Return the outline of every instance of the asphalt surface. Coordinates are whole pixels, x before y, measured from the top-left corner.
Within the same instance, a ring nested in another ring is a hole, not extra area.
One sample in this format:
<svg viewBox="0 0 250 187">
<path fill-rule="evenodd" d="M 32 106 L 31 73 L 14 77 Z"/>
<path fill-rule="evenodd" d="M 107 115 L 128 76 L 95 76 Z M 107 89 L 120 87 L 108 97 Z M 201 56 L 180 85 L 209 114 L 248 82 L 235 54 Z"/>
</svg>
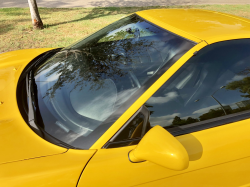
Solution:
<svg viewBox="0 0 250 187">
<path fill-rule="evenodd" d="M 38 6 L 41 7 L 49 7 L 62 8 L 83 7 L 122 7 L 143 6 L 156 6 L 161 5 L 159 6 L 168 5 L 186 5 L 213 4 L 250 4 L 250 0 L 37 0 Z M 0 8 L 9 7 L 28 7 L 28 0 L 0 0 Z"/>
</svg>

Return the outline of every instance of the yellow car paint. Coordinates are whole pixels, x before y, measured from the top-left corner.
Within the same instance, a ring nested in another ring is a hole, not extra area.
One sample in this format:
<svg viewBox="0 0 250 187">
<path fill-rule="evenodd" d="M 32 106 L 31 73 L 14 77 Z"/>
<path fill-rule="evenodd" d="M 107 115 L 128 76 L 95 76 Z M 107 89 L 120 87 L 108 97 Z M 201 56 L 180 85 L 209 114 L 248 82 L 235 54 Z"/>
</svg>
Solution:
<svg viewBox="0 0 250 187">
<path fill-rule="evenodd" d="M 250 185 L 249 179 L 250 157 L 249 157 L 234 161 L 198 170 L 195 170 L 191 172 L 162 179 L 139 185 L 135 185 L 138 187 L 150 187 L 155 186 L 160 187 L 164 187 L 168 186 L 175 187 L 185 186 L 190 187 L 216 186 L 221 187 L 249 187 Z"/>
<path fill-rule="evenodd" d="M 55 187 L 76 187 L 78 179 L 84 167 L 96 151 L 94 150 L 69 150 L 65 153 L 52 156 L 42 157 L 36 159 L 32 159 L 0 165 L 0 183 L 1 187 Z"/>
<path fill-rule="evenodd" d="M 156 9 L 154 10 L 148 10 L 137 12 L 138 15 L 147 20 L 159 26 L 175 33 L 186 38 L 194 41 L 199 43 L 198 39 L 207 41 L 216 38 L 225 37 L 225 34 L 229 39 L 231 35 L 234 39 L 236 34 L 240 39 L 242 35 L 250 37 L 250 32 L 249 34 L 250 26 L 250 20 L 238 17 L 231 15 L 210 11 L 194 9 L 185 9 L 187 10 L 179 9 Z"/>
<path fill-rule="evenodd" d="M 131 162 L 138 162 L 145 161 L 145 160 L 173 170 L 182 170 L 187 169 L 187 168 L 189 164 L 189 158 L 186 150 L 178 140 L 171 134 L 162 127 L 158 125 L 156 125 L 156 126 L 150 129 L 136 147 L 136 148 L 129 152 L 129 158 Z"/>
<path fill-rule="evenodd" d="M 100 149 L 123 125 L 158 89 L 190 58 L 192 57 L 194 52 L 200 50 L 207 45 L 210 44 L 225 40 L 245 38 L 250 38 L 250 20 L 227 14 L 211 11 L 206 10 L 188 9 L 155 9 L 151 10 L 148 10 L 137 12 L 138 15 L 151 22 L 157 25 L 192 41 L 198 42 L 199 43 L 195 46 L 183 56 L 163 75 L 118 119 L 97 141 L 90 149 Z M 141 98 L 145 98 L 144 100 Z"/>
<path fill-rule="evenodd" d="M 128 158 L 128 153 L 137 146 L 130 146 L 118 148 L 106 149 L 102 149 L 98 150 L 85 169 L 79 183 L 79 187 L 83 187 L 85 186 L 92 187 L 101 186 L 101 184 L 105 184 L 105 186 L 112 187 L 118 186 L 123 187 L 140 185 L 141 186 L 159 186 L 163 187 L 168 186 L 187 186 L 193 187 L 210 186 L 217 186 L 234 187 L 248 184 L 250 180 L 250 149 L 248 149 L 250 142 L 249 132 L 250 130 L 250 119 L 237 122 L 188 134 L 176 137 L 176 138 L 185 148 L 189 156 L 189 166 L 187 169 L 180 171 L 176 171 L 160 166 L 148 161 L 137 163 L 131 163 Z M 96 179 L 98 175 L 98 181 Z"/>
<path fill-rule="evenodd" d="M 42 53 L 43 53 L 51 49 L 31 49 L 29 50 L 22 50 L 11 52 L 4 53 L 0 55 L 0 100 L 3 104 L 0 105 L 0 148 L 1 152 L 0 157 L 0 164 L 8 162 L 13 162 L 15 161 L 44 156 L 62 153 L 67 151 L 67 149 L 57 146 L 46 141 L 33 132 L 23 119 L 18 108 L 16 98 L 16 90 L 18 81 L 21 73 L 28 63 L 34 58 Z"/>
<path fill-rule="evenodd" d="M 68 150 L 45 141 L 33 132 L 24 121 L 18 109 L 16 101 L 16 87 L 21 72 L 32 59 L 50 49 L 38 49 L 24 50 L 0 54 L 0 151 L 7 154 L 0 154 L 0 186 L 12 187 L 17 186 L 29 187 L 33 186 L 60 187 L 118 186 L 122 187 L 129 186 L 188 186 L 192 187 L 209 186 L 224 186 L 228 187 L 245 186 L 250 183 L 250 149 L 246 149 L 250 145 L 249 130 L 250 119 L 245 120 L 176 137 L 179 142 L 184 146 L 189 156 L 189 167 L 182 171 L 176 171 L 162 167 L 148 161 L 137 163 L 131 163 L 128 158 L 129 152 L 137 147 L 131 146 L 109 149 L 102 149 L 103 146 L 146 101 L 197 51 L 212 43 L 231 39 L 250 38 L 250 22 L 246 19 L 216 12 L 201 10 L 175 10 L 149 10 L 138 12 L 138 15 L 161 27 L 169 30 L 183 37 L 198 43 L 182 57 L 149 88 L 96 142 L 90 149 L 95 150 Z M 77 186 L 77 179 L 81 177 Z M 210 182 L 204 185 L 204 181 Z"/>
<path fill-rule="evenodd" d="M 95 182 L 95 178 L 94 174 L 99 176 L 100 181 L 108 186 L 164 186 L 168 185 L 179 186 L 204 186 L 204 180 L 209 181 L 208 185 L 215 186 L 241 186 L 249 184 L 249 179 L 250 169 L 245 166 L 250 166 L 250 150 L 246 148 L 250 142 L 249 133 L 249 119 L 185 135 L 176 137 L 186 149 L 189 155 L 190 164 L 187 170 L 179 171 L 175 171 L 164 168 L 147 161 L 139 163 L 133 163 L 129 162 L 127 154 L 137 146 L 132 146 L 110 149 L 100 149 L 145 102 L 192 56 L 194 52 L 200 50 L 207 45 L 221 41 L 233 39 L 250 38 L 250 22 L 246 19 L 224 14 L 208 11 L 200 11 L 204 16 L 203 23 L 199 18 L 189 17 L 179 14 L 179 10 L 163 10 L 157 14 L 157 11 L 150 10 L 137 13 L 137 14 L 159 26 L 169 30 L 188 39 L 192 40 L 199 43 L 182 57 L 139 98 L 106 132 L 91 148 L 99 149 L 97 153 L 86 168 L 80 180 L 79 187 L 83 186 L 82 180 L 90 185 L 87 186 L 97 186 L 101 184 L 100 182 Z M 172 11 L 173 16 L 164 22 L 151 18 L 155 15 L 166 17 L 168 11 Z M 199 29 L 205 31 L 199 34 Z M 210 14 L 214 20 L 210 21 Z M 186 20 L 191 19 L 192 24 Z M 174 19 L 177 14 L 179 19 Z M 97 169 L 100 173 L 96 174 Z M 228 180 L 228 176 L 233 176 L 229 179 Z M 200 10 L 192 10 L 198 12 Z"/>
</svg>

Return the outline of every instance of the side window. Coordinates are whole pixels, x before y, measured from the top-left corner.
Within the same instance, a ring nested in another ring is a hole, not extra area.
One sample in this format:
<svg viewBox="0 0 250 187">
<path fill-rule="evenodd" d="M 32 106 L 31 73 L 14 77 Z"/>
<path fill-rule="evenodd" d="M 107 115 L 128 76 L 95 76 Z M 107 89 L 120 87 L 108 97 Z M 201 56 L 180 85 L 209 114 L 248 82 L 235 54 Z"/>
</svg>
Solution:
<svg viewBox="0 0 250 187">
<path fill-rule="evenodd" d="M 110 142 L 104 147 L 112 148 L 138 144 L 143 135 L 151 128 L 157 125 L 162 126 L 175 136 L 205 129 L 244 119 L 249 118 L 250 108 L 250 39 L 226 41 L 213 44 L 206 47 L 200 51 L 183 65 L 141 108 L 124 126 Z M 139 111 L 144 108 L 144 112 Z"/>
<path fill-rule="evenodd" d="M 127 126 L 123 129 L 122 133 L 121 133 L 116 137 L 114 141 L 117 142 L 127 140 L 141 138 L 142 134 L 142 131 L 144 119 L 144 115 L 141 113 L 140 113 L 136 115 L 131 122 L 129 122 Z"/>
<path fill-rule="evenodd" d="M 107 148 L 112 148 L 121 147 L 125 146 L 134 145 L 138 144 L 141 139 L 144 135 L 146 131 L 148 131 L 150 127 L 148 121 L 149 116 L 149 112 L 147 108 L 144 106 L 143 106 L 132 116 L 130 120 L 127 121 L 127 122 L 116 134 L 104 147 Z"/>
<path fill-rule="evenodd" d="M 237 113 L 240 115 L 242 112 L 250 109 L 250 39 L 235 40 L 216 43 L 206 47 L 200 51 L 183 65 L 149 100 L 145 104 L 150 111 L 150 126 L 159 125 L 169 130 L 172 134 L 177 135 L 188 133 L 188 129 L 192 129 L 189 132 L 201 130 L 204 123 L 217 122 L 218 126 L 226 123 L 223 119 L 229 118 Z M 210 126 L 204 127 L 202 129 L 211 127 L 211 123 Z"/>
</svg>

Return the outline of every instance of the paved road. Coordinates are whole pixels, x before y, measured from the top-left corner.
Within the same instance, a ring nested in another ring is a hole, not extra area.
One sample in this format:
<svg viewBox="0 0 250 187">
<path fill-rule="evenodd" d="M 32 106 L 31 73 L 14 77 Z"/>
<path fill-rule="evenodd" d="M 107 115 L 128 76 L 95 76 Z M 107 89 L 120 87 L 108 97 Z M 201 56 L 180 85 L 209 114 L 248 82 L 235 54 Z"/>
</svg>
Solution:
<svg viewBox="0 0 250 187">
<path fill-rule="evenodd" d="M 38 6 L 41 7 L 52 7 L 61 8 L 82 7 L 117 7 L 122 6 L 120 7 L 142 6 L 147 6 L 168 5 L 175 5 L 206 4 L 250 4 L 250 0 L 37 0 Z M 0 8 L 5 7 L 28 7 L 28 5 L 27 0 L 0 0 Z"/>
</svg>

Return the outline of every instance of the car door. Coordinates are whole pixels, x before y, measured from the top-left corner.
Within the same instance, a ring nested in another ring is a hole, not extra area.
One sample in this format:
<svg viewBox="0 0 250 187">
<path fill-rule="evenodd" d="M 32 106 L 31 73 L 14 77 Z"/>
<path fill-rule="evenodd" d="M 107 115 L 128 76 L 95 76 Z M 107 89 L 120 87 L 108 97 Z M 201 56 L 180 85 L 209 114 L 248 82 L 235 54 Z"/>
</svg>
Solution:
<svg viewBox="0 0 250 187">
<path fill-rule="evenodd" d="M 204 48 L 191 58 L 173 75 L 144 104 L 102 148 L 98 150 L 85 169 L 79 181 L 79 187 L 88 186 L 190 186 L 225 186 L 230 187 L 250 185 L 250 152 L 249 145 L 250 141 L 249 134 L 250 112 L 249 114 L 250 104 L 250 77 L 249 65 L 250 59 L 250 39 L 242 39 L 215 43 Z M 129 160 L 129 152 L 135 148 L 143 133 L 156 125 L 160 125 L 172 134 L 181 143 L 188 153 L 189 159 L 189 168 L 179 171 L 172 170 L 148 161 L 134 163 Z M 149 120 L 147 117 L 147 110 L 150 115 Z"/>
<path fill-rule="evenodd" d="M 41 187 L 58 187 L 56 186 L 65 187 L 75 187 L 77 184 L 80 175 L 85 166 L 91 158 L 95 153 L 95 150 L 74 150 L 70 149 L 64 153 L 60 154 L 45 156 L 29 159 L 2 164 L 0 166 L 0 186 L 5 187 L 34 187 L 32 186 Z"/>
</svg>

